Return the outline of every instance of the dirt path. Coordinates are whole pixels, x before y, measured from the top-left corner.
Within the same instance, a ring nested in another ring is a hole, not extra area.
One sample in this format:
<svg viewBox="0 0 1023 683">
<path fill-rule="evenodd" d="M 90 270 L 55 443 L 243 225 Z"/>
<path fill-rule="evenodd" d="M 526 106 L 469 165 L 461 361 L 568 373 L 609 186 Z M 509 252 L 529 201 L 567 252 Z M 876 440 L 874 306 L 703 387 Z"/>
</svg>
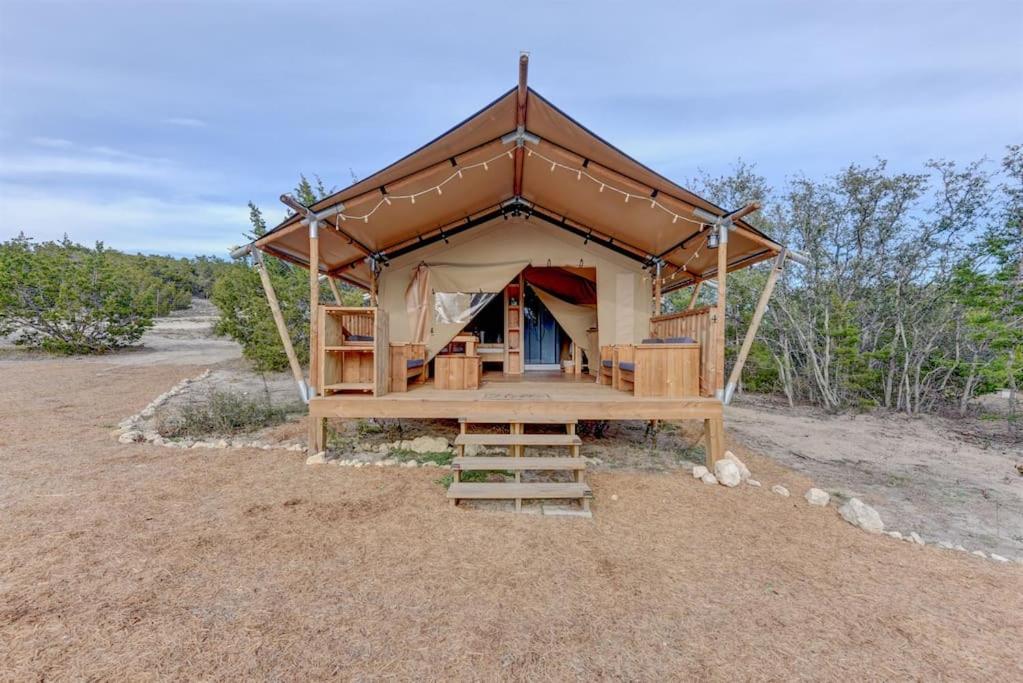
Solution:
<svg viewBox="0 0 1023 683">
<path fill-rule="evenodd" d="M 862 533 L 828 511 L 762 489 L 710 487 L 682 474 L 595 473 L 593 521 L 480 513 L 448 508 L 433 471 L 307 467 L 299 454 L 242 450 L 193 452 L 114 442 L 107 433 L 116 422 L 200 367 L 36 361 L 0 362 L 0 670 L 9 679 L 275 678 L 524 679 L 612 678 L 633 679 L 1020 679 L 1023 669 L 1015 644 L 1023 630 L 1023 568 Z M 766 483 L 783 479 L 796 488 L 808 480 L 750 455 Z"/>
<path fill-rule="evenodd" d="M 753 407 L 736 405 L 727 409 L 726 423 L 730 432 L 753 449 L 812 478 L 819 486 L 833 492 L 859 497 L 880 510 L 887 527 L 907 533 L 914 530 L 930 542 L 945 541 L 1014 558 L 1023 557 L 1023 479 L 1014 467 L 1023 461 L 1023 449 L 1004 443 L 974 443 L 951 431 L 949 424 L 941 418 L 863 415 L 821 415 L 806 407 L 794 411 L 758 402 Z"/>
</svg>

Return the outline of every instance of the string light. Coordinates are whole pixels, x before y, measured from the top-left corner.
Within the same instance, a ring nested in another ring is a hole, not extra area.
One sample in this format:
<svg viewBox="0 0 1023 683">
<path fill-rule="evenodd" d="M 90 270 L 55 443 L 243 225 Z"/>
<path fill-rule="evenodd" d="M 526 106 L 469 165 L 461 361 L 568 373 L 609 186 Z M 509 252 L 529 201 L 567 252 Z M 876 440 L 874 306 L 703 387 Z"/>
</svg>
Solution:
<svg viewBox="0 0 1023 683">
<path fill-rule="evenodd" d="M 527 157 L 535 156 L 551 165 L 549 170 L 553 173 L 560 168 L 575 173 L 577 181 L 581 181 L 584 176 L 598 185 L 598 192 L 603 193 L 605 189 L 622 195 L 625 203 L 629 202 L 631 198 L 649 198 L 651 209 L 659 209 L 672 217 L 672 223 L 682 220 L 699 226 L 700 233 L 708 226 L 702 221 L 693 219 L 672 210 L 654 198 L 622 190 L 595 177 L 585 170 L 558 162 L 531 148 L 527 148 Z M 437 195 L 443 195 L 442 187 L 456 178 L 461 179 L 464 171 L 482 167 L 484 171 L 489 171 L 489 165 L 505 157 L 514 159 L 513 150 L 506 150 L 491 158 L 472 164 L 456 168 L 454 172 L 435 186 L 406 195 L 387 194 L 373 208 L 363 215 L 337 214 L 339 220 L 362 220 L 366 222 L 383 205 L 391 205 L 393 200 L 407 200 L 415 205 L 417 197 L 436 191 Z"/>
<path fill-rule="evenodd" d="M 561 163 L 547 157 L 543 154 L 530 148 L 526 151 L 530 157 L 535 155 L 540 159 L 552 165 L 552 170 L 560 168 L 576 174 L 578 179 L 585 177 L 599 186 L 599 192 L 604 192 L 605 189 L 622 194 L 626 203 L 631 198 L 647 198 L 646 195 L 635 194 L 615 187 L 593 176 L 585 170 Z M 679 219 L 696 225 L 704 225 L 701 221 L 693 219 L 674 211 L 655 199 L 651 198 L 651 208 L 657 208 L 672 216 L 672 222 L 676 223 Z"/>
</svg>

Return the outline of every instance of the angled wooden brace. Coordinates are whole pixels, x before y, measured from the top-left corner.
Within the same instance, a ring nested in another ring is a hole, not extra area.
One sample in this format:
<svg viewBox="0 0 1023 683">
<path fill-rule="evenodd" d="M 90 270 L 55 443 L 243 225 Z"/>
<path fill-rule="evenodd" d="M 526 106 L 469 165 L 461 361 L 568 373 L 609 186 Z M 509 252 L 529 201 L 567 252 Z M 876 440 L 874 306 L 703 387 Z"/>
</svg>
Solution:
<svg viewBox="0 0 1023 683">
<path fill-rule="evenodd" d="M 776 258 L 772 270 L 767 279 L 736 360 L 731 371 L 724 394 L 724 404 L 729 404 L 733 396 L 743 368 L 758 330 L 768 303 L 778 278 L 784 269 L 784 265 L 788 252 L 783 248 Z"/>
</svg>

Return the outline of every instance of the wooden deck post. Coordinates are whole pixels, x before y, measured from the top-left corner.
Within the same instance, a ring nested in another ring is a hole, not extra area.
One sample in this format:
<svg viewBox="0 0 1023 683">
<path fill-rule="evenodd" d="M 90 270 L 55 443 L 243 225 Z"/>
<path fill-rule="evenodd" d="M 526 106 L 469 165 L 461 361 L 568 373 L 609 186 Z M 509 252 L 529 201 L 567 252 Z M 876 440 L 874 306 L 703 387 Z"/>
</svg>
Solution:
<svg viewBox="0 0 1023 683">
<path fill-rule="evenodd" d="M 319 386 L 320 360 L 319 327 L 318 323 L 319 307 L 319 264 L 318 237 L 319 223 L 316 217 L 308 218 L 309 233 L 310 332 L 309 336 L 310 378 L 309 385 L 311 398 L 318 396 L 321 390 Z M 316 453 L 324 449 L 326 437 L 325 430 L 325 418 L 308 415 L 309 430 L 309 441 L 308 445 L 310 453 Z"/>
<path fill-rule="evenodd" d="M 741 347 L 729 376 L 728 382 L 725 388 L 724 402 L 726 405 L 730 403 L 741 374 L 745 362 L 749 353 L 777 280 L 783 269 L 787 252 L 783 248 L 777 256 L 760 297 Z"/>
<path fill-rule="evenodd" d="M 662 278 L 661 274 L 662 266 L 660 261 L 657 262 L 654 282 L 654 315 L 658 316 L 662 314 Z"/>
<path fill-rule="evenodd" d="M 724 395 L 725 337 L 726 333 L 726 290 L 727 268 L 727 252 L 729 228 L 727 223 L 720 223 L 712 229 L 718 230 L 717 279 L 718 284 L 715 328 L 714 333 L 717 355 L 717 361 L 715 369 L 714 388 L 715 396 L 723 401 Z"/>
<path fill-rule="evenodd" d="M 704 419 L 705 450 L 705 464 L 713 473 L 714 464 L 724 456 L 724 437 L 723 418 L 719 416 L 712 418 Z"/>
<path fill-rule="evenodd" d="M 309 398 L 309 387 L 305 381 L 301 367 L 293 346 L 286 324 L 279 306 L 279 302 L 264 263 L 262 252 L 254 250 L 253 255 L 264 292 L 271 310 L 276 327 L 283 346 L 294 378 L 299 390 L 302 401 L 307 403 Z"/>
</svg>

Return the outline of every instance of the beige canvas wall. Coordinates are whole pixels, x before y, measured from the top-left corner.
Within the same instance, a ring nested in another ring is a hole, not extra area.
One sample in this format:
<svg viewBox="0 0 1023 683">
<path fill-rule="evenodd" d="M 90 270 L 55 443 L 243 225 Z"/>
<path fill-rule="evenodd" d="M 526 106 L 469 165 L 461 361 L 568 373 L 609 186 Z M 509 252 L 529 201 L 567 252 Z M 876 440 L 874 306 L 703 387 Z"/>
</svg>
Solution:
<svg viewBox="0 0 1023 683">
<path fill-rule="evenodd" d="M 637 342 L 648 335 L 650 308 L 649 280 L 644 281 L 644 273 L 639 263 L 592 243 L 584 245 L 582 239 L 535 219 L 511 218 L 507 221 L 499 219 L 451 238 L 449 244 L 440 242 L 392 261 L 381 273 L 379 287 L 379 303 L 389 316 L 391 341 L 409 341 L 410 326 L 405 303 L 405 293 L 415 268 L 421 261 L 430 264 L 506 264 L 519 261 L 540 266 L 569 266 L 579 266 L 581 258 L 584 266 L 596 268 L 597 281 L 599 341 L 600 345 Z"/>
</svg>

